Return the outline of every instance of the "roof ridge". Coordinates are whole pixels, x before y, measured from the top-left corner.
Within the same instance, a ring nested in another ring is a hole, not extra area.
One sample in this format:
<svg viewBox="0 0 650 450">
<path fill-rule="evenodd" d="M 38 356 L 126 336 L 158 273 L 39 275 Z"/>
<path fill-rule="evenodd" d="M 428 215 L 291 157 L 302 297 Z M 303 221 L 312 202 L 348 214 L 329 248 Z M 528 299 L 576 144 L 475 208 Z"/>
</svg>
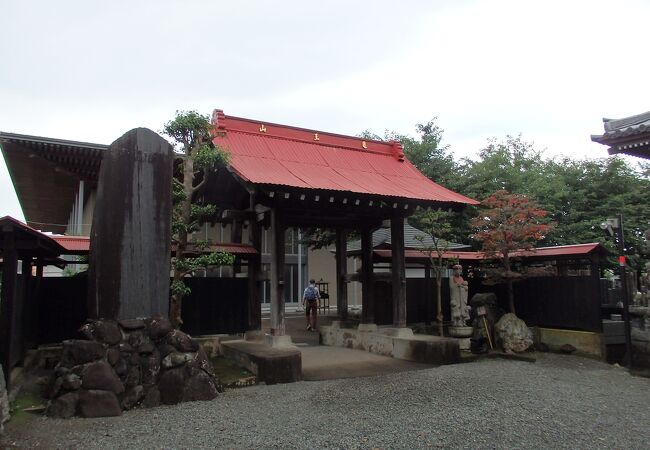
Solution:
<svg viewBox="0 0 650 450">
<path fill-rule="evenodd" d="M 606 132 L 620 130 L 625 127 L 630 127 L 635 125 L 639 125 L 645 122 L 650 120 L 650 111 L 645 112 L 631 116 L 618 119 L 611 119 L 603 118 L 604 126 Z"/>
<path fill-rule="evenodd" d="M 227 129 L 226 135 L 230 132 L 245 134 L 255 136 L 280 140 L 304 143 L 326 147 L 330 147 L 362 152 L 363 153 L 368 153 L 391 157 L 394 156 L 390 153 L 361 148 L 354 148 L 354 147 L 330 143 L 326 143 L 319 141 L 313 141 L 291 137 L 280 136 L 272 134 L 262 135 L 253 131 L 234 129 Z M 388 144 L 385 141 L 384 144 Z"/>
</svg>

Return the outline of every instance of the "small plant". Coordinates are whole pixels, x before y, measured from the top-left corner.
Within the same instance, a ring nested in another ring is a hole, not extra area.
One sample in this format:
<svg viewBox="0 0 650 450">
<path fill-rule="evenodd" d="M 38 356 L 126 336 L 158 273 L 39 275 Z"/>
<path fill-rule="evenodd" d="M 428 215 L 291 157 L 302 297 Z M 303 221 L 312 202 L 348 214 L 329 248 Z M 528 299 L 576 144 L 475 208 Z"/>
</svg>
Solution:
<svg viewBox="0 0 650 450">
<path fill-rule="evenodd" d="M 197 199 L 211 173 L 228 163 L 228 154 L 222 149 L 214 145 L 211 136 L 212 126 L 208 118 L 194 111 L 177 112 L 175 118 L 164 125 L 163 133 L 172 138 L 176 144 L 176 158 L 180 164 L 181 177 L 173 180 L 172 193 L 174 208 L 172 220 L 172 234 L 176 249 L 172 262 L 173 280 L 171 284 L 170 320 L 177 329 L 182 323 L 181 315 L 182 299 L 190 293 L 190 289 L 184 282 L 184 278 L 198 270 L 212 266 L 229 265 L 234 262 L 234 256 L 228 253 L 218 252 L 188 256 L 188 236 L 198 230 L 201 223 L 215 215 L 217 211 L 214 205 L 201 203 Z M 206 246 L 199 245 L 199 250 L 204 251 Z"/>
<path fill-rule="evenodd" d="M 436 282 L 437 296 L 437 313 L 436 317 L 438 324 L 439 336 L 444 336 L 443 325 L 442 300 L 442 279 L 448 263 L 445 253 L 450 249 L 450 241 L 453 236 L 453 228 L 450 222 L 454 214 L 448 212 L 439 210 L 434 212 L 430 210 L 420 217 L 419 223 L 422 230 L 426 235 L 417 235 L 413 236 L 423 245 L 420 251 L 428 256 L 430 263 L 434 270 Z"/>
</svg>

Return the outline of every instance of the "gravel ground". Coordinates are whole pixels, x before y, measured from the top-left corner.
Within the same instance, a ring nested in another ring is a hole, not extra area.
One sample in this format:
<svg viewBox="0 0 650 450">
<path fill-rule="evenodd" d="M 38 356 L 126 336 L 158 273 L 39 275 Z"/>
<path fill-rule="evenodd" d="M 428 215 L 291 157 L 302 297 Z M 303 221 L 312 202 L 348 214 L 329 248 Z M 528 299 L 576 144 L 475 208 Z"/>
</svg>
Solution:
<svg viewBox="0 0 650 450">
<path fill-rule="evenodd" d="M 13 430 L 3 444 L 21 447 L 105 449 L 168 448 L 286 449 L 301 448 L 387 449 L 392 448 L 608 448 L 648 448 L 650 444 L 650 380 L 631 376 L 622 369 L 579 357 L 544 354 L 534 363 L 493 360 L 374 377 L 254 387 L 229 391 L 211 402 L 197 402 L 146 410 L 131 411 L 118 418 L 57 420 L 37 418 L 18 434 Z"/>
</svg>

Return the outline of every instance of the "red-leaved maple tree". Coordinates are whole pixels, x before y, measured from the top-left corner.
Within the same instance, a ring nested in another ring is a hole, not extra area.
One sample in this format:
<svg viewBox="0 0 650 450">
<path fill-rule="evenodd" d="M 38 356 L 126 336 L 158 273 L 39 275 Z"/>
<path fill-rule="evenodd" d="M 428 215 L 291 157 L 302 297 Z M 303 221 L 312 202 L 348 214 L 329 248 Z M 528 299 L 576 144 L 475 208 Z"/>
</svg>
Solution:
<svg viewBox="0 0 650 450">
<path fill-rule="evenodd" d="M 543 219 L 548 213 L 539 208 L 535 202 L 525 195 L 509 193 L 505 190 L 499 190 L 484 200 L 479 215 L 471 222 L 475 230 L 473 238 L 482 242 L 482 250 L 488 258 L 494 258 L 500 261 L 501 267 L 497 272 L 490 275 L 493 281 L 505 282 L 507 286 L 508 297 L 510 312 L 515 313 L 513 285 L 514 281 L 525 276 L 521 273 L 513 270 L 512 259 L 520 252 L 531 251 L 534 247 L 536 242 L 543 239 L 554 225 L 550 223 L 544 223 Z"/>
</svg>

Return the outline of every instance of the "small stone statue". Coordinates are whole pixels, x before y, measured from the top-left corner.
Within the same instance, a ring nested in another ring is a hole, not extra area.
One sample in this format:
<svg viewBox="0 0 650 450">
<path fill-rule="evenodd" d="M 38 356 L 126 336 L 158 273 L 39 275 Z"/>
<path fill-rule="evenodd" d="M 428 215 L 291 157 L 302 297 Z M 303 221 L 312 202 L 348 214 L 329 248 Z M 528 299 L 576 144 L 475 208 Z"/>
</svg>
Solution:
<svg viewBox="0 0 650 450">
<path fill-rule="evenodd" d="M 452 327 L 465 327 L 467 321 L 470 317 L 470 308 L 467 303 L 468 293 L 468 283 L 462 277 L 462 265 L 455 265 L 452 267 L 453 271 L 453 275 L 449 280 L 451 301 L 450 299 Z"/>
</svg>

